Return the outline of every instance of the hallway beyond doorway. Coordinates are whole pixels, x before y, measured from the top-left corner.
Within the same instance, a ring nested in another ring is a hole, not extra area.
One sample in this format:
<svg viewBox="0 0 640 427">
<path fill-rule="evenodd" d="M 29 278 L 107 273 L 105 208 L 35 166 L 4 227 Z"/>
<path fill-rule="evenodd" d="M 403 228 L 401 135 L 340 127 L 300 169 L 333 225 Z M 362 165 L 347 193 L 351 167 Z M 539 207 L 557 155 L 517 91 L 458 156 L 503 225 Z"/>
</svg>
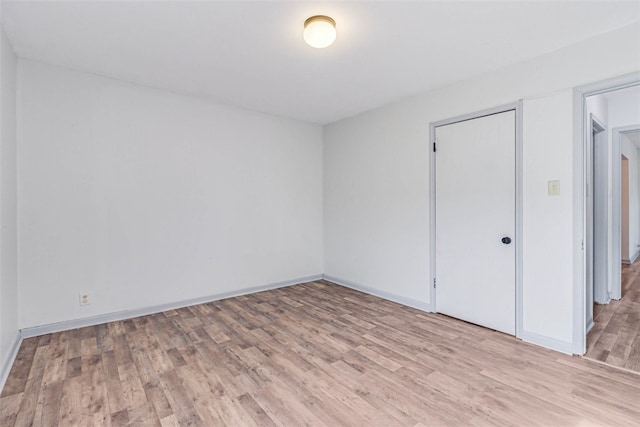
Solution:
<svg viewBox="0 0 640 427">
<path fill-rule="evenodd" d="M 610 365 L 640 372 L 640 260 L 630 264 L 622 264 L 622 298 L 618 300 L 613 300 L 608 304 L 594 304 L 594 326 L 587 336 L 587 350 L 585 357 L 601 361 Z"/>
</svg>

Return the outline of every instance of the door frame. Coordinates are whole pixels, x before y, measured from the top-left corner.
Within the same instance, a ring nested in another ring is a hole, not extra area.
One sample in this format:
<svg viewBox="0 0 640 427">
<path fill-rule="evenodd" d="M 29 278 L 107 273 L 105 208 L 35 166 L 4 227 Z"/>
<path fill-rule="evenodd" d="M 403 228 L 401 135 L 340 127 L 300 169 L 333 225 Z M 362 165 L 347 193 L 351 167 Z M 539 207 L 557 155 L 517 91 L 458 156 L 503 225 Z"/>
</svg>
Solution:
<svg viewBox="0 0 640 427">
<path fill-rule="evenodd" d="M 430 299 L 432 310 L 436 312 L 436 253 L 435 249 L 436 239 L 436 158 L 434 150 L 436 138 L 436 129 L 442 126 L 475 119 L 487 116 L 511 111 L 515 111 L 515 213 L 515 233 L 514 237 L 515 255 L 515 337 L 522 338 L 523 331 L 523 314 L 522 251 L 523 246 L 522 237 L 523 200 L 522 195 L 523 180 L 522 141 L 523 128 L 522 111 L 522 100 L 514 103 L 499 106 L 430 123 L 430 141 L 429 154 L 430 176 L 430 265 Z"/>
<path fill-rule="evenodd" d="M 590 139 L 590 148 L 592 155 L 593 168 L 590 180 L 592 184 L 592 193 L 593 207 L 592 222 L 593 237 L 592 241 L 593 247 L 593 282 L 591 303 L 609 303 L 609 298 L 610 279 L 611 268 L 609 252 L 610 239 L 608 194 L 609 190 L 609 170 L 610 160 L 608 150 L 604 158 L 600 156 L 596 156 L 596 145 L 604 143 L 607 147 L 608 139 L 608 129 L 604 122 L 591 112 L 589 116 L 590 130 L 588 136 Z M 604 283 L 597 283 L 595 279 L 595 272 L 597 268 L 603 270 L 605 279 Z M 596 169 L 605 169 L 606 179 L 596 182 Z M 596 247 L 605 248 L 604 259 L 596 259 Z M 596 193 L 601 196 L 600 201 L 604 200 L 604 206 L 599 206 L 596 202 Z M 596 209 L 599 209 L 602 216 L 599 222 L 596 222 Z M 597 239 L 599 234 L 602 239 Z M 591 329 L 587 324 L 587 330 Z M 596 136 L 592 137 L 595 132 Z M 599 229 L 599 233 L 595 232 Z"/>
<path fill-rule="evenodd" d="M 596 280 L 595 275 L 597 268 L 609 272 L 609 266 L 597 261 L 595 254 L 596 248 L 606 248 L 605 253 L 606 257 L 609 248 L 608 237 L 608 224 L 606 220 L 602 224 L 602 217 L 596 225 L 596 206 L 602 208 L 602 204 L 595 204 L 596 195 L 608 194 L 609 183 L 608 172 L 605 181 L 595 179 L 596 171 L 608 167 L 608 152 L 605 158 L 596 155 L 596 139 L 593 134 L 603 135 L 605 128 L 602 122 L 592 113 L 588 113 L 588 127 L 585 153 L 586 199 L 585 222 L 585 280 L 586 284 L 585 301 L 586 331 L 589 332 L 594 325 L 593 320 L 593 306 L 595 299 Z M 604 230 L 606 238 L 598 240 L 596 245 L 596 237 Z M 604 218 L 608 215 L 608 204 L 605 204 Z M 608 282 L 608 276 L 606 276 L 605 287 Z M 600 232 L 596 234 L 596 228 Z"/>
<path fill-rule="evenodd" d="M 586 151 L 588 134 L 591 130 L 588 114 L 586 97 L 622 89 L 640 84 L 640 71 L 573 88 L 573 128 L 574 142 L 573 157 L 574 161 L 573 180 L 573 209 L 574 213 L 573 230 L 574 239 L 573 258 L 573 288 L 573 354 L 583 355 L 586 351 L 586 329 L 587 325 L 586 312 L 586 270 L 587 266 L 586 261 L 585 241 L 586 231 L 586 184 L 587 180 L 586 171 Z"/>
<path fill-rule="evenodd" d="M 618 127 L 612 129 L 612 179 L 612 240 L 611 262 L 610 289 L 610 298 L 618 300 L 621 298 L 621 265 L 622 261 L 621 252 L 621 203 L 622 199 L 621 190 L 621 171 L 620 158 L 622 154 L 621 146 L 620 135 L 630 131 L 640 130 L 640 124 Z"/>
</svg>

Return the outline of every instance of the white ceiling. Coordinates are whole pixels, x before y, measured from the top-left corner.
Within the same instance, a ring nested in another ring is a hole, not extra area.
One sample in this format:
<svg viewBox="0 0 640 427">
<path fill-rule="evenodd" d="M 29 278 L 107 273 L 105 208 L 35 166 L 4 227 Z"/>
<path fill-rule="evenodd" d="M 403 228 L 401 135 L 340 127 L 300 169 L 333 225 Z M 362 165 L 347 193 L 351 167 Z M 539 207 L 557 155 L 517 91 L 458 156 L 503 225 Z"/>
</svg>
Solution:
<svg viewBox="0 0 640 427">
<path fill-rule="evenodd" d="M 7 34 L 19 56 L 172 91 L 204 97 L 218 102 L 317 123 L 328 123 L 403 98 L 539 55 L 630 24 L 640 20 L 640 2 L 566 2 L 483 2 L 415 2 L 325 2 L 310 1 L 290 2 L 230 2 L 84 1 L 66 2 L 2 1 L 2 19 Z M 338 38 L 334 45 L 324 50 L 316 50 L 305 45 L 301 37 L 304 19 L 313 14 L 328 14 L 337 21 Z"/>
</svg>

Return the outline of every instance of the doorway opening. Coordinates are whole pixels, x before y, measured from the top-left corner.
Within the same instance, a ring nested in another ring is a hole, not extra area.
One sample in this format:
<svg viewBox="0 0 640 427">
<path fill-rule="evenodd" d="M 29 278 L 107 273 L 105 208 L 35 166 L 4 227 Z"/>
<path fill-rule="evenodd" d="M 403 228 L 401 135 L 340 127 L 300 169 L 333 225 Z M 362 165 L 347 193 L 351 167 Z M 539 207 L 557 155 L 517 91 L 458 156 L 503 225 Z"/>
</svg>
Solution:
<svg viewBox="0 0 640 427">
<path fill-rule="evenodd" d="M 584 246 L 585 265 L 584 284 L 584 357 L 595 359 L 611 365 L 640 372 L 640 261 L 636 262 L 640 255 L 640 86 L 637 81 L 631 85 L 610 88 L 591 94 L 584 94 L 585 115 L 584 178 L 585 213 Z"/>
<path fill-rule="evenodd" d="M 629 216 L 629 184 L 630 186 L 629 177 L 629 159 L 623 155 L 621 155 L 621 258 L 623 263 L 631 264 L 631 261 L 629 249 L 629 235 L 630 231 Z"/>
</svg>

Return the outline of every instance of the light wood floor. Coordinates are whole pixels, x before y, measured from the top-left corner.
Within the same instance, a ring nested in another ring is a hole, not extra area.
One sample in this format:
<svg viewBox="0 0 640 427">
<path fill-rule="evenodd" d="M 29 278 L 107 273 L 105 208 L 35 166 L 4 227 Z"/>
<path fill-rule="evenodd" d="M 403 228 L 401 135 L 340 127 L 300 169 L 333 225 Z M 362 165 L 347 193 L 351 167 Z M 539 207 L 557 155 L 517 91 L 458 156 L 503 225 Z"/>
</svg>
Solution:
<svg viewBox="0 0 640 427">
<path fill-rule="evenodd" d="M 219 301 L 149 316 L 33 338 L 25 340 L 0 398 L 0 425 L 86 426 L 155 425 L 248 426 L 252 425 L 311 426 L 539 425 L 548 426 L 637 425 L 640 418 L 640 376 L 577 357 L 572 357 L 530 345 L 506 335 L 442 316 L 422 312 L 322 281 Z"/>
<path fill-rule="evenodd" d="M 640 259 L 631 265 L 622 264 L 622 297 L 619 301 L 613 300 L 608 304 L 595 304 L 594 309 L 594 326 L 587 336 L 587 352 L 584 357 L 595 359 L 616 366 L 640 372 Z"/>
</svg>

